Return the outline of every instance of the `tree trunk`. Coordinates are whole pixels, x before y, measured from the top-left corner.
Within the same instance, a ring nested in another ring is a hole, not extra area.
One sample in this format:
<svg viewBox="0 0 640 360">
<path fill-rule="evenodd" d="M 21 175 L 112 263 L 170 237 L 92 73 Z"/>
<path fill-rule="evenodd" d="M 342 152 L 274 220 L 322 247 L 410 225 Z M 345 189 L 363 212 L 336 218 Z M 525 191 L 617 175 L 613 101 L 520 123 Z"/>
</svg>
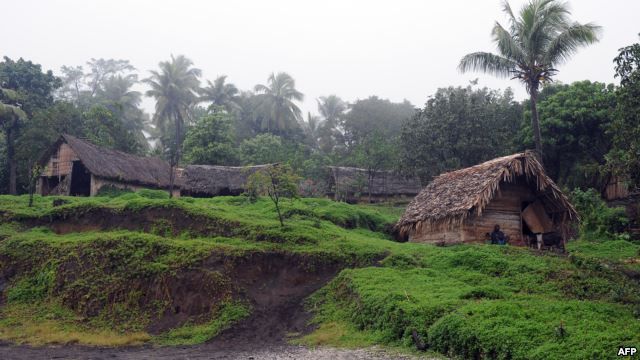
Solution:
<svg viewBox="0 0 640 360">
<path fill-rule="evenodd" d="M 538 92 L 536 88 L 532 88 L 530 96 L 531 115 L 531 119 L 532 131 L 533 132 L 536 151 L 540 161 L 542 163 L 543 150 L 541 140 L 541 135 L 538 115 L 537 108 L 537 100 Z"/>
<path fill-rule="evenodd" d="M 279 220 L 281 227 L 284 227 L 284 224 L 283 219 L 279 205 L 279 201 L 274 201 L 275 205 Z"/>
<path fill-rule="evenodd" d="M 373 177 L 370 172 L 369 176 L 368 187 L 368 203 L 370 204 L 372 203 L 371 190 L 372 192 Z"/>
<path fill-rule="evenodd" d="M 14 132 L 12 128 L 8 127 L 5 131 L 6 137 L 7 159 L 9 178 L 9 186 L 8 190 L 11 195 L 17 195 L 17 175 L 15 153 Z"/>
<path fill-rule="evenodd" d="M 175 118 L 175 124 L 174 155 L 173 153 L 170 169 L 171 173 L 170 174 L 169 197 L 172 198 L 174 189 L 175 181 L 176 170 L 179 165 L 180 157 L 180 147 L 181 149 L 180 138 L 181 127 L 183 120 L 181 114 L 177 111 Z"/>
</svg>

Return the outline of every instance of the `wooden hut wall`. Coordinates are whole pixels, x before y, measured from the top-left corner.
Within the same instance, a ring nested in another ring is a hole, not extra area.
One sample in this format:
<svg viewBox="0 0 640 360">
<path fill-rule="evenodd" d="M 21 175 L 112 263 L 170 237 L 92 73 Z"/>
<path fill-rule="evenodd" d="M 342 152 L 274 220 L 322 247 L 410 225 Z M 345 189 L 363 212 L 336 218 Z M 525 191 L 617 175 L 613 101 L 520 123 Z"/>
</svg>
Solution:
<svg viewBox="0 0 640 360">
<path fill-rule="evenodd" d="M 531 203 L 535 200 L 536 196 L 526 184 L 522 183 L 511 184 L 507 183 L 500 187 L 500 192 L 485 208 L 480 216 L 475 216 L 466 221 L 463 227 L 464 234 L 464 238 L 479 241 L 484 241 L 487 233 L 491 233 L 497 223 L 500 227 L 502 232 L 510 238 L 511 243 L 523 243 L 523 234 L 521 213 L 523 202 Z"/>
<path fill-rule="evenodd" d="M 487 238 L 486 234 L 492 232 L 496 224 L 500 225 L 502 231 L 509 237 L 512 244 L 524 244 L 521 215 L 522 203 L 535 201 L 536 196 L 526 184 L 522 183 L 511 184 L 507 183 L 501 185 L 499 192 L 485 208 L 480 216 L 473 215 L 466 219 L 463 224 L 450 229 L 426 231 L 410 235 L 409 241 L 414 242 L 437 243 L 455 243 L 460 242 L 471 243 L 475 242 L 484 243 Z"/>
<path fill-rule="evenodd" d="M 605 190 L 605 199 L 610 201 L 613 200 L 627 198 L 630 194 L 628 184 L 617 176 L 613 176 L 608 183 Z"/>
<path fill-rule="evenodd" d="M 62 143 L 58 148 L 49 158 L 49 159 L 41 176 L 53 177 L 51 176 L 63 176 L 71 174 L 72 168 L 72 162 L 78 160 L 78 157 L 68 144 Z"/>
</svg>

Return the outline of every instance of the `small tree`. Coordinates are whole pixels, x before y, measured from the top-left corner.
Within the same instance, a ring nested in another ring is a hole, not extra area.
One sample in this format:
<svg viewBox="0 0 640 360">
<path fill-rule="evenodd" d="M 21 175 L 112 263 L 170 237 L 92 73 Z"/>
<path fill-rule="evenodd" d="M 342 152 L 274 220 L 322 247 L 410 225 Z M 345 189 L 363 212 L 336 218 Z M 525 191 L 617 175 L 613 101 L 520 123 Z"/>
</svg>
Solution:
<svg viewBox="0 0 640 360">
<path fill-rule="evenodd" d="M 249 193 L 257 195 L 268 195 L 272 202 L 274 203 L 281 226 L 284 227 L 282 212 L 280 206 L 280 200 L 283 198 L 289 198 L 291 199 L 298 198 L 298 190 L 297 185 L 299 181 L 299 177 L 295 174 L 289 165 L 284 165 L 277 164 L 263 168 L 257 171 L 248 178 L 247 185 L 247 189 Z"/>
<path fill-rule="evenodd" d="M 37 162 L 32 165 L 30 173 L 29 182 L 29 202 L 28 206 L 31 207 L 33 206 L 33 199 L 35 191 L 36 182 L 42 171 L 43 169 Z"/>
</svg>

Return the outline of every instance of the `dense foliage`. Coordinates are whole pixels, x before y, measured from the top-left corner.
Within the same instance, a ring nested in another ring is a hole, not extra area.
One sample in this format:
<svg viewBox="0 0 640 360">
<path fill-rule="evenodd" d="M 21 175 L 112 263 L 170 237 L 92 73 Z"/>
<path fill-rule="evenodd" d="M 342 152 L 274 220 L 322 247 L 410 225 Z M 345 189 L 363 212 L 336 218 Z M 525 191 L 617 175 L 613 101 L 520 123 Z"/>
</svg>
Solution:
<svg viewBox="0 0 640 360">
<path fill-rule="evenodd" d="M 443 172 L 470 166 L 500 156 L 504 156 L 522 148 L 515 142 L 520 126 L 522 115 L 522 106 L 513 100 L 513 93 L 509 89 L 502 93 L 484 88 L 475 88 L 471 86 L 439 89 L 427 102 L 424 108 L 404 124 L 401 140 L 402 148 L 402 163 L 406 171 L 418 174 L 424 182 Z"/>
</svg>

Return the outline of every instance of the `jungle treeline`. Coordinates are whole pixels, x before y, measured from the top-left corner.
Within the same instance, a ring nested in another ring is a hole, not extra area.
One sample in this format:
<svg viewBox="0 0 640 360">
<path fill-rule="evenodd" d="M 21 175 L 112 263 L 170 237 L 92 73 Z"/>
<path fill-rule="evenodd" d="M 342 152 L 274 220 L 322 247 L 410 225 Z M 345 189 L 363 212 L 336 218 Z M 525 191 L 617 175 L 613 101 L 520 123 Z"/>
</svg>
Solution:
<svg viewBox="0 0 640 360">
<path fill-rule="evenodd" d="M 489 89 L 474 81 L 465 86 L 441 88 L 427 98 L 422 106 L 371 96 L 348 102 L 333 93 L 316 99 L 318 112 L 303 114 L 299 106 L 304 97 L 293 77 L 284 72 L 273 72 L 252 89 L 241 89 L 225 76 L 204 80 L 199 69 L 187 57 L 179 55 L 160 62 L 157 69 L 139 71 L 127 60 L 91 59 L 81 66 L 64 66 L 56 73 L 28 60 L 4 58 L 0 65 L 0 125 L 3 136 L 0 141 L 0 192 L 5 193 L 26 193 L 38 159 L 61 133 L 68 133 L 104 146 L 131 153 L 164 157 L 173 164 L 247 165 L 278 162 L 287 163 L 312 185 L 311 195 L 322 194 L 322 171 L 326 165 L 356 166 L 372 170 L 392 170 L 408 176 L 418 175 L 423 183 L 442 172 L 472 165 L 496 157 L 535 147 L 530 99 L 518 101 L 509 87 L 505 90 Z M 635 43 L 612 55 L 611 70 L 618 82 L 609 84 L 586 80 L 573 83 L 545 82 L 536 97 L 543 159 L 547 171 L 560 185 L 569 188 L 594 188 L 601 191 L 611 176 L 621 176 L 633 186 L 639 185 L 640 129 L 640 44 Z M 155 111 L 150 115 L 141 106 L 144 96 L 155 99 Z"/>
</svg>

